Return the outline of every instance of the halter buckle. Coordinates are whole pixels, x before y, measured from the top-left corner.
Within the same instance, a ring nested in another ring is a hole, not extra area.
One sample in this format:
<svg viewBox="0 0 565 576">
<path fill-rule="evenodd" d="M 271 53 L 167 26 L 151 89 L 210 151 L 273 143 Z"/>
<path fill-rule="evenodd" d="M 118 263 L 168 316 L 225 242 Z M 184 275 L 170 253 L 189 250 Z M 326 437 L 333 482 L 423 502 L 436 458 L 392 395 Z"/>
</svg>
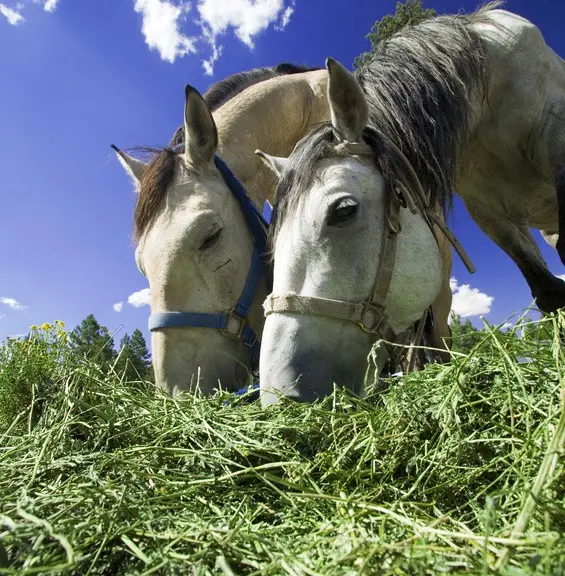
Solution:
<svg viewBox="0 0 565 576">
<path fill-rule="evenodd" d="M 233 340 L 242 340 L 242 333 L 245 327 L 248 323 L 247 317 L 243 317 L 236 313 L 235 314 L 234 308 L 226 312 L 227 318 L 226 327 L 220 330 L 223 335 Z M 238 331 L 233 331 L 231 327 L 235 325 Z"/>
<path fill-rule="evenodd" d="M 373 304 L 365 301 L 358 324 L 365 332 L 372 334 L 379 334 L 379 330 L 385 318 L 385 307 L 381 304 Z"/>
</svg>

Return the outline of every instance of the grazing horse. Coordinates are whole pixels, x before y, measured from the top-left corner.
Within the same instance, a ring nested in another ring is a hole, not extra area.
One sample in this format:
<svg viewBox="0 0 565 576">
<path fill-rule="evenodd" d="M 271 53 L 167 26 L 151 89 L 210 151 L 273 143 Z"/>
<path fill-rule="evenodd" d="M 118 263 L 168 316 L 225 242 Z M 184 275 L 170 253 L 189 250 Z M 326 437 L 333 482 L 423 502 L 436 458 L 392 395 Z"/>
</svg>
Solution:
<svg viewBox="0 0 565 576">
<path fill-rule="evenodd" d="M 388 339 L 411 323 L 437 295 L 441 278 L 438 249 L 426 223 L 426 211 L 410 212 L 408 197 L 422 185 L 429 208 L 438 203 L 447 211 L 451 207 L 452 189 L 459 193 L 477 224 L 518 264 L 541 310 L 548 313 L 565 305 L 565 283 L 550 273 L 527 227 L 539 227 L 548 242 L 554 242 L 564 263 L 564 241 L 554 236 L 565 223 L 565 63 L 545 43 L 539 30 L 530 21 L 498 8 L 499 2 L 490 4 L 469 15 L 439 16 L 401 31 L 379 45 L 372 60 L 353 75 L 335 61 L 328 60 L 331 121 L 301 141 L 288 159 L 270 160 L 281 176 L 277 189 L 271 229 L 274 258 L 273 294 L 268 297 L 259 372 L 264 405 L 276 400 L 277 393 L 308 401 L 326 395 L 334 382 L 361 392 L 366 357 L 376 334 Z M 396 259 L 380 251 L 389 235 L 396 237 Z M 416 180 L 406 181 L 406 172 L 415 171 Z M 369 321 L 362 318 L 367 309 L 373 313 Z M 395 216 L 397 201 L 404 205 Z"/>
</svg>

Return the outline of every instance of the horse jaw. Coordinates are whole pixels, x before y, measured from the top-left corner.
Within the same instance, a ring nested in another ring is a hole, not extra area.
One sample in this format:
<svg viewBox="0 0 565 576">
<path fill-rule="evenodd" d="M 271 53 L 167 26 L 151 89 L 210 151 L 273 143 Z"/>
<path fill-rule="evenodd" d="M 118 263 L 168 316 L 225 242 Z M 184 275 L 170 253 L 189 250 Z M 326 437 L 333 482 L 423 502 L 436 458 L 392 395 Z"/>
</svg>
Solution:
<svg viewBox="0 0 565 576">
<path fill-rule="evenodd" d="M 376 276 L 384 223 L 384 183 L 381 175 L 371 163 L 347 159 L 321 160 L 311 190 L 303 192 L 300 212 L 283 220 L 274 247 L 274 261 L 273 294 L 292 292 L 302 295 L 352 302 L 363 301 L 371 294 Z M 334 382 L 361 394 L 363 389 L 368 357 L 376 339 L 351 322 L 307 314 L 284 313 L 267 315 L 263 333 L 260 363 L 260 377 L 263 405 L 272 404 L 281 395 L 308 402 L 331 394 Z M 423 219 L 402 208 L 400 216 L 402 231 L 398 237 L 396 262 L 386 302 L 388 317 L 393 329 L 398 333 L 410 327 L 439 294 L 442 278 L 442 264 L 435 238 Z M 356 220 L 344 227 L 332 229 L 326 224 L 328 209 L 343 196 L 354 198 L 360 204 Z"/>
</svg>

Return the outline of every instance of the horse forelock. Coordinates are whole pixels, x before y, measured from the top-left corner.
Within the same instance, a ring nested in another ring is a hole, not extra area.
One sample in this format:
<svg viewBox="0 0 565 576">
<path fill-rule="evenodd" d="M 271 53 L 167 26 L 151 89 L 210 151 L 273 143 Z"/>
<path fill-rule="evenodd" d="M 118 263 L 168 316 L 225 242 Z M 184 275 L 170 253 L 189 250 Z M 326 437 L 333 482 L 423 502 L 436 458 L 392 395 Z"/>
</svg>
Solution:
<svg viewBox="0 0 565 576">
<path fill-rule="evenodd" d="M 472 25 L 484 20 L 487 12 L 500 6 L 503 2 L 493 2 L 468 15 L 443 15 L 426 20 L 417 25 L 404 28 L 387 40 L 377 44 L 371 61 L 354 72 L 365 94 L 370 112 L 370 123 L 394 142 L 411 163 L 432 200 L 436 200 L 445 211 L 450 210 L 458 157 L 468 137 L 469 122 L 473 103 L 484 97 L 488 76 L 488 65 L 485 44 Z"/>
<path fill-rule="evenodd" d="M 168 188 L 174 179 L 179 159 L 179 154 L 169 147 L 159 149 L 144 149 L 152 154 L 152 158 L 141 181 L 134 214 L 134 240 L 138 243 L 141 236 L 146 230 L 164 202 Z"/>
<path fill-rule="evenodd" d="M 301 203 L 307 196 L 307 192 L 311 187 L 316 176 L 316 164 L 324 159 L 338 156 L 343 158 L 343 153 L 337 153 L 336 148 L 340 142 L 330 122 L 326 122 L 314 129 L 298 143 L 289 157 L 276 189 L 272 215 L 269 230 L 269 242 L 272 255 L 277 236 L 284 220 L 292 217 L 299 210 Z M 364 130 L 363 140 L 371 150 L 375 165 L 382 175 L 386 186 L 394 186 L 406 189 L 410 187 L 412 183 L 403 163 L 387 145 L 386 136 L 369 126 Z"/>
</svg>

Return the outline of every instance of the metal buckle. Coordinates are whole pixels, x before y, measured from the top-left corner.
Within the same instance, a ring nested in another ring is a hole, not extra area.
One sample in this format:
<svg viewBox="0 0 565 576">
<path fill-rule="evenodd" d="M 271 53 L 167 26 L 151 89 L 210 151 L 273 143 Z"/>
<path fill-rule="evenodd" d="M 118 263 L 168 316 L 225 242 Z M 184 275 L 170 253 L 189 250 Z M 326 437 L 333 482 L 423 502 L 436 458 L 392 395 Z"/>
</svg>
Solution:
<svg viewBox="0 0 565 576">
<path fill-rule="evenodd" d="M 221 329 L 222 334 L 227 337 L 233 340 L 242 340 L 242 333 L 244 328 L 248 323 L 247 317 L 243 317 L 235 313 L 233 308 L 226 312 L 228 318 L 226 324 L 226 328 Z M 228 331 L 233 319 L 240 323 L 237 332 L 235 333 Z"/>
<path fill-rule="evenodd" d="M 358 324 L 365 332 L 372 334 L 379 334 L 379 329 L 385 318 L 385 307 L 380 304 L 372 304 L 365 301 L 362 311 L 360 321 Z M 372 323 L 367 322 L 367 314 L 372 314 L 374 319 Z"/>
</svg>

